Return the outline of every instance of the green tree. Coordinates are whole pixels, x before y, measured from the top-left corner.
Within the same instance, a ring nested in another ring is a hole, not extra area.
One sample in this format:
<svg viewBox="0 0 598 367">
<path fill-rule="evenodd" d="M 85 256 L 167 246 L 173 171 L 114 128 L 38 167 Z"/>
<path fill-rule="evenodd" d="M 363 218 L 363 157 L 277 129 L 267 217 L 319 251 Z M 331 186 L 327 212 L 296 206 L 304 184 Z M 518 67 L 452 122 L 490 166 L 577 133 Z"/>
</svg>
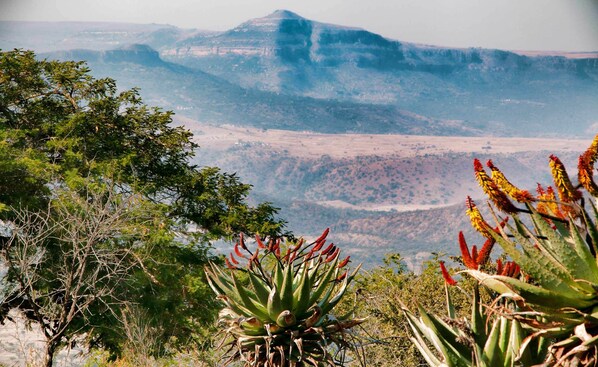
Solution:
<svg viewBox="0 0 598 367">
<path fill-rule="evenodd" d="M 149 107 L 143 103 L 137 90 L 118 91 L 114 79 L 93 79 L 85 63 L 38 60 L 32 51 L 15 50 L 0 53 L 0 170 L 0 219 L 7 223 L 26 225 L 18 222 L 24 212 L 54 216 L 58 190 L 70 193 L 71 197 L 86 197 L 88 193 L 104 193 L 98 200 L 104 204 L 107 197 L 137 197 L 153 219 L 142 226 L 146 232 L 137 236 L 131 254 L 139 261 L 128 269 L 126 281 L 119 281 L 118 294 L 148 310 L 148 317 L 161 332 L 161 339 L 186 344 L 197 331 L 197 325 L 213 317 L 213 303 L 200 268 L 210 259 L 209 240 L 232 237 L 236 233 L 256 233 L 275 237 L 281 235 L 284 223 L 276 217 L 277 209 L 266 203 L 254 207 L 247 204 L 249 185 L 241 183 L 235 175 L 223 173 L 212 167 L 196 167 L 191 162 L 197 147 L 193 142 L 191 132 L 171 125 L 172 113 Z M 91 305 L 87 316 L 77 312 L 71 324 L 86 325 L 79 330 L 88 331 L 91 343 L 118 353 L 124 338 L 114 323 L 120 314 L 118 301 L 109 312 L 91 312 L 99 303 Z M 48 246 L 52 241 L 40 241 L 41 255 L 35 268 L 57 275 L 67 250 L 60 246 Z M 28 311 L 28 300 L 23 287 L 19 288 L 19 273 L 12 271 L 3 281 L 14 286 L 15 291 L 5 299 L 2 308 L 16 307 Z M 3 247 L 16 239 L 0 238 Z M 49 289 L 60 286 L 50 281 L 43 285 Z M 136 221 L 130 221 L 122 228 L 131 228 Z M 32 282 L 33 289 L 42 283 Z M 67 340 L 61 337 L 58 344 Z"/>
</svg>

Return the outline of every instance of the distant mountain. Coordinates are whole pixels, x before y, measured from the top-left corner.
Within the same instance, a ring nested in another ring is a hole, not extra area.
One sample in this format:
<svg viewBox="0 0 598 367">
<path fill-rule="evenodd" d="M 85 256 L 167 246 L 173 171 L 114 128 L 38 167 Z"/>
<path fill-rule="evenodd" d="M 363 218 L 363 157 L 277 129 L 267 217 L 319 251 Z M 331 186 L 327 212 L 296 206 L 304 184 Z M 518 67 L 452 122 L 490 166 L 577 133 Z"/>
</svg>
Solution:
<svg viewBox="0 0 598 367">
<path fill-rule="evenodd" d="M 529 57 L 506 51 L 481 49 L 453 49 L 420 45 L 390 40 L 362 29 L 344 27 L 311 21 L 289 11 L 277 11 L 268 16 L 248 21 L 233 29 L 219 34 L 198 35 L 180 40 L 172 48 L 163 48 L 160 53 L 169 60 L 200 69 L 245 87 L 287 94 L 368 103 L 396 105 L 404 109 L 435 118 L 478 122 L 482 124 L 491 124 L 496 130 L 511 134 L 581 135 L 595 128 L 598 116 L 598 60 L 593 53 L 587 58 L 568 58 L 560 56 L 545 56 Z"/>
<path fill-rule="evenodd" d="M 47 52 L 76 49 L 107 50 L 125 46 L 129 44 L 147 44 L 154 48 L 170 47 L 181 39 L 199 34 L 209 34 L 214 33 L 192 29 L 183 29 L 168 25 L 156 24 L 142 24 L 95 22 L 36 22 L 14 21 L 0 21 L 0 49 L 22 48 L 35 50 L 37 52 Z"/>
<path fill-rule="evenodd" d="M 520 53 L 475 48 L 455 49 L 421 45 L 388 39 L 365 30 L 316 22 L 285 10 L 279 10 L 265 17 L 250 20 L 226 32 L 209 32 L 157 24 L 0 22 L 0 49 L 23 47 L 46 52 L 87 48 L 96 51 L 119 49 L 129 44 L 148 44 L 171 66 L 160 65 L 180 76 L 182 72 L 171 65 L 178 64 L 215 77 L 211 83 L 224 83 L 215 90 L 236 90 L 244 99 L 237 102 L 244 107 L 232 107 L 236 112 L 208 110 L 237 103 L 232 98 L 220 103 L 194 86 L 181 87 L 167 82 L 171 89 L 163 89 L 164 83 L 144 79 L 136 84 L 136 77 L 117 68 L 109 62 L 116 54 L 98 60 L 106 75 L 122 75 L 128 85 L 150 85 L 150 93 L 167 108 L 176 107 L 182 113 L 198 119 L 215 114 L 216 120 L 235 122 L 244 117 L 254 126 L 309 129 L 318 123 L 305 119 L 325 117 L 319 131 L 342 132 L 346 131 L 436 133 L 427 123 L 417 123 L 414 129 L 393 126 L 400 120 L 407 125 L 411 120 L 405 116 L 415 116 L 418 122 L 425 120 L 440 122 L 442 134 L 473 133 L 477 130 L 488 134 L 534 136 L 584 136 L 598 130 L 598 58 L 596 53 L 551 56 L 544 53 Z M 289 110 L 301 110 L 296 103 L 307 103 L 303 110 L 289 115 L 290 121 L 285 121 Z M 256 122 L 257 116 L 248 114 L 262 114 L 269 122 Z M 94 57 L 78 51 L 80 57 Z M 208 102 L 199 102 L 198 98 L 208 98 Z"/>
<path fill-rule="evenodd" d="M 457 122 L 436 120 L 404 111 L 393 105 L 377 105 L 347 101 L 327 100 L 298 96 L 291 96 L 241 87 L 221 78 L 202 71 L 163 61 L 155 50 L 146 45 L 135 44 L 112 50 L 99 51 L 87 50 L 74 50 L 43 53 L 41 57 L 65 60 L 86 60 L 96 78 L 107 76 L 116 79 L 120 88 L 139 87 L 147 102 L 205 122 L 220 124 L 224 123 L 269 129 L 306 130 L 330 133 L 356 132 L 367 133 L 394 133 L 428 135 L 478 135 L 482 130 L 473 126 Z"/>
</svg>

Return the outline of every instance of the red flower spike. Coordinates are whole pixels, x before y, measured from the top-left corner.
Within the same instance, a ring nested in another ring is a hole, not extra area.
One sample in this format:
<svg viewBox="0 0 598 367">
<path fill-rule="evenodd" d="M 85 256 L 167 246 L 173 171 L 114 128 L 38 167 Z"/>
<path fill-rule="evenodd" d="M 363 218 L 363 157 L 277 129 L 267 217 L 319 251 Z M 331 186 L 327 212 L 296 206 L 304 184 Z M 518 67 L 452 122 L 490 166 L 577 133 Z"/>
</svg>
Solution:
<svg viewBox="0 0 598 367">
<path fill-rule="evenodd" d="M 464 265 L 468 268 L 470 269 L 477 270 L 478 268 L 477 264 L 476 263 L 472 258 L 470 254 L 469 249 L 466 242 L 462 230 L 459 234 L 458 239 Z"/>
<path fill-rule="evenodd" d="M 234 254 L 230 253 L 230 259 L 233 264 L 238 265 L 239 263 L 233 255 Z"/>
<path fill-rule="evenodd" d="M 501 259 L 497 259 L 497 274 L 500 275 L 502 274 L 503 269 L 503 265 Z"/>
<path fill-rule="evenodd" d="M 495 242 L 494 238 L 488 238 L 483 245 L 480 251 L 477 255 L 476 259 L 476 263 L 479 265 L 483 265 L 484 264 L 489 260 L 490 256 L 490 254 L 495 243 Z"/>
<path fill-rule="evenodd" d="M 239 243 L 242 249 L 247 251 L 247 248 L 245 244 L 244 237 L 243 233 L 241 231 L 240 236 Z"/>
<path fill-rule="evenodd" d="M 445 267 L 444 262 L 445 261 L 440 261 L 439 264 L 441 269 L 442 275 L 446 283 L 451 286 L 455 286 L 457 283 L 450 275 Z"/>
<path fill-rule="evenodd" d="M 279 258 L 280 258 L 281 254 L 280 243 L 280 241 L 277 241 L 275 245 L 275 249 L 274 249 L 276 257 Z"/>
<path fill-rule="evenodd" d="M 326 239 L 327 235 L 329 234 L 329 230 L 331 229 L 327 228 L 326 228 L 320 237 L 319 237 L 313 242 L 317 242 L 316 243 L 321 241 L 325 239 Z"/>
<path fill-rule="evenodd" d="M 327 248 L 321 251 L 321 254 L 324 255 L 328 254 L 328 253 L 333 249 L 334 245 L 332 242 Z"/>
<path fill-rule="evenodd" d="M 294 248 L 293 246 L 293 251 L 298 251 L 300 249 L 304 242 L 304 240 L 302 237 L 298 242 L 296 246 Z"/>
<path fill-rule="evenodd" d="M 472 246 L 471 256 L 474 262 L 479 266 L 479 265 L 476 260 L 477 260 L 478 256 L 477 246 L 475 245 Z"/>
<path fill-rule="evenodd" d="M 258 249 L 259 248 L 265 249 L 266 247 L 263 243 L 259 236 L 260 235 L 256 235 L 256 241 L 258 245 Z"/>
<path fill-rule="evenodd" d="M 335 281 L 338 282 L 342 281 L 347 275 L 348 271 L 345 271 L 345 272 L 336 278 Z"/>
<path fill-rule="evenodd" d="M 341 268 L 347 265 L 349 261 L 350 257 L 351 256 L 347 256 L 346 258 L 337 265 L 337 268 Z"/>
<path fill-rule="evenodd" d="M 259 248 L 257 248 L 256 251 L 249 260 L 250 264 L 252 262 L 256 262 L 256 263 L 258 262 Z"/>
<path fill-rule="evenodd" d="M 234 250 L 235 254 L 240 257 L 243 258 L 247 259 L 247 257 L 243 254 L 241 252 L 239 248 L 239 243 L 237 243 L 236 245 L 235 243 Z"/>
<path fill-rule="evenodd" d="M 225 257 L 225 263 L 227 267 L 227 268 L 232 269 L 237 269 L 237 267 L 233 266 L 228 259 L 228 258 Z"/>
<path fill-rule="evenodd" d="M 289 264 L 293 262 L 295 259 L 297 255 L 297 251 L 292 251 L 294 252 L 291 252 L 289 260 Z"/>
<path fill-rule="evenodd" d="M 335 248 L 334 252 L 329 253 L 325 260 L 326 263 L 333 261 L 338 255 L 340 252 L 340 248 Z"/>
<path fill-rule="evenodd" d="M 518 264 L 514 263 L 514 267 L 512 277 L 514 278 L 518 278 L 520 274 L 520 266 Z"/>
<path fill-rule="evenodd" d="M 320 240 L 322 241 L 316 242 L 316 243 L 312 250 L 312 252 L 316 252 L 320 250 L 324 245 L 327 242 L 324 240 Z"/>
</svg>

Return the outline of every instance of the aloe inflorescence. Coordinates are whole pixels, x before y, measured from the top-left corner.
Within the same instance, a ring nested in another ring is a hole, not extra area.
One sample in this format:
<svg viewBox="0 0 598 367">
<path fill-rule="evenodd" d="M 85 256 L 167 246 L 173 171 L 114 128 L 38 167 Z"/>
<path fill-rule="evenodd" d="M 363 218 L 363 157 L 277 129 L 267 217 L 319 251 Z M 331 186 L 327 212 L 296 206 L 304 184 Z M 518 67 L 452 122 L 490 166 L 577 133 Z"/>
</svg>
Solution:
<svg viewBox="0 0 598 367">
<path fill-rule="evenodd" d="M 279 239 L 263 240 L 256 235 L 255 249 L 251 250 L 242 235 L 226 260 L 226 270 L 212 263 L 205 270 L 209 284 L 218 297 L 226 306 L 220 311 L 219 322 L 225 333 L 225 339 L 230 347 L 227 363 L 240 360 L 247 366 L 309 366 L 335 365 L 335 359 L 351 346 L 349 330 L 365 320 L 355 318 L 333 316 L 333 310 L 342 298 L 360 266 L 349 273 L 350 257 L 340 259 L 340 249 L 332 243 L 326 245 L 327 229 L 320 237 L 309 244 L 302 239 L 295 243 L 284 242 Z"/>
<path fill-rule="evenodd" d="M 514 186 L 490 160 L 487 164 L 493 175 L 487 175 L 480 161 L 476 159 L 473 165 L 476 179 L 489 199 L 490 209 L 489 221 L 485 220 L 471 198 L 466 199 L 467 213 L 473 227 L 488 240 L 479 252 L 475 246 L 470 249 L 461 233 L 458 241 L 462 256 L 462 263 L 468 268 L 462 272 L 478 280 L 479 285 L 489 291 L 492 301 L 482 305 L 476 285 L 471 320 L 455 320 L 448 291 L 449 318 L 442 318 L 428 313 L 420 307 L 419 318 L 408 310 L 404 310 L 414 335 L 413 340 L 431 366 L 598 366 L 598 211 L 596 204 L 598 188 L 593 176 L 598 155 L 598 134 L 588 149 L 578 158 L 578 184 L 573 181 L 561 160 L 552 154 L 548 161 L 554 185 L 537 185 L 537 196 Z M 494 242 L 501 247 L 508 261 L 498 259 L 495 266 L 491 266 L 488 256 Z M 441 262 L 440 267 L 447 286 L 459 287 L 458 283 Z"/>
</svg>

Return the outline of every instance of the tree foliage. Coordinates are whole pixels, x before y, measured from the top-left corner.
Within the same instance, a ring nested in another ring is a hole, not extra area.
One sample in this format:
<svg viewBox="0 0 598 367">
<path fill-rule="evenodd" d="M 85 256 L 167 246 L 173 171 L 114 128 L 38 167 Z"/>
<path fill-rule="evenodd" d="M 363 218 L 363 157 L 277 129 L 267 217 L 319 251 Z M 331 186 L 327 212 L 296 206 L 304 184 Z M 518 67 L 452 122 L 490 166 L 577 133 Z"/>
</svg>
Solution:
<svg viewBox="0 0 598 367">
<path fill-rule="evenodd" d="M 54 223 L 52 227 L 80 226 L 76 240 L 60 242 L 54 233 L 42 241 L 30 242 L 39 255 L 34 268 L 28 268 L 29 275 L 48 282 L 31 281 L 26 287 L 19 285 L 25 269 L 14 266 L 2 282 L 12 285 L 13 292 L 2 299 L 4 309 L 15 306 L 26 312 L 31 309 L 31 294 L 38 292 L 49 295 L 52 288 L 65 288 L 59 282 L 61 272 L 76 271 L 73 252 L 86 241 L 87 226 L 101 222 L 101 218 L 90 212 L 85 218 L 77 217 L 78 207 L 85 204 L 107 205 L 109 198 L 119 201 L 134 198 L 145 211 L 143 225 L 138 222 L 142 217 L 125 216 L 125 225 L 113 228 L 112 237 L 94 244 L 91 249 L 107 248 L 115 256 L 124 248 L 132 259 L 124 277 L 115 283 L 119 296 L 148 310 L 148 318 L 162 333 L 162 340 L 185 344 L 197 331 L 197 325 L 211 319 L 215 308 L 200 268 L 210 257 L 208 240 L 231 237 L 241 232 L 275 237 L 281 235 L 284 223 L 276 217 L 277 209 L 267 203 L 251 206 L 246 203 L 250 186 L 240 182 L 236 175 L 224 173 L 213 167 L 197 167 L 191 163 L 197 148 L 190 131 L 172 125 L 172 113 L 145 105 L 136 89 L 119 91 L 113 79 L 94 79 L 85 63 L 39 60 L 32 51 L 15 50 L 0 53 L 0 171 L 0 217 L 4 225 L 28 229 L 33 237 L 48 232 L 34 220 L 29 223 L 23 219 L 46 218 L 44 223 Z M 124 338 L 114 321 L 121 316 L 120 303 L 104 302 L 103 312 L 75 312 L 71 325 L 86 324 L 79 331 L 89 331 L 91 343 L 118 352 Z M 2 248 L 28 238 L 19 236 L 24 232 L 15 231 L 12 238 L 2 237 Z M 58 203 L 73 210 L 72 217 L 65 216 L 65 212 L 56 210 Z M 92 257 L 84 257 L 83 266 L 96 266 Z M 59 316 L 44 316 L 47 323 L 55 323 Z M 55 334 L 61 344 L 68 339 Z M 11 265 L 6 251 L 4 261 Z M 41 323 L 39 315 L 30 318 Z M 137 235 L 128 236 L 133 227 Z"/>
</svg>

